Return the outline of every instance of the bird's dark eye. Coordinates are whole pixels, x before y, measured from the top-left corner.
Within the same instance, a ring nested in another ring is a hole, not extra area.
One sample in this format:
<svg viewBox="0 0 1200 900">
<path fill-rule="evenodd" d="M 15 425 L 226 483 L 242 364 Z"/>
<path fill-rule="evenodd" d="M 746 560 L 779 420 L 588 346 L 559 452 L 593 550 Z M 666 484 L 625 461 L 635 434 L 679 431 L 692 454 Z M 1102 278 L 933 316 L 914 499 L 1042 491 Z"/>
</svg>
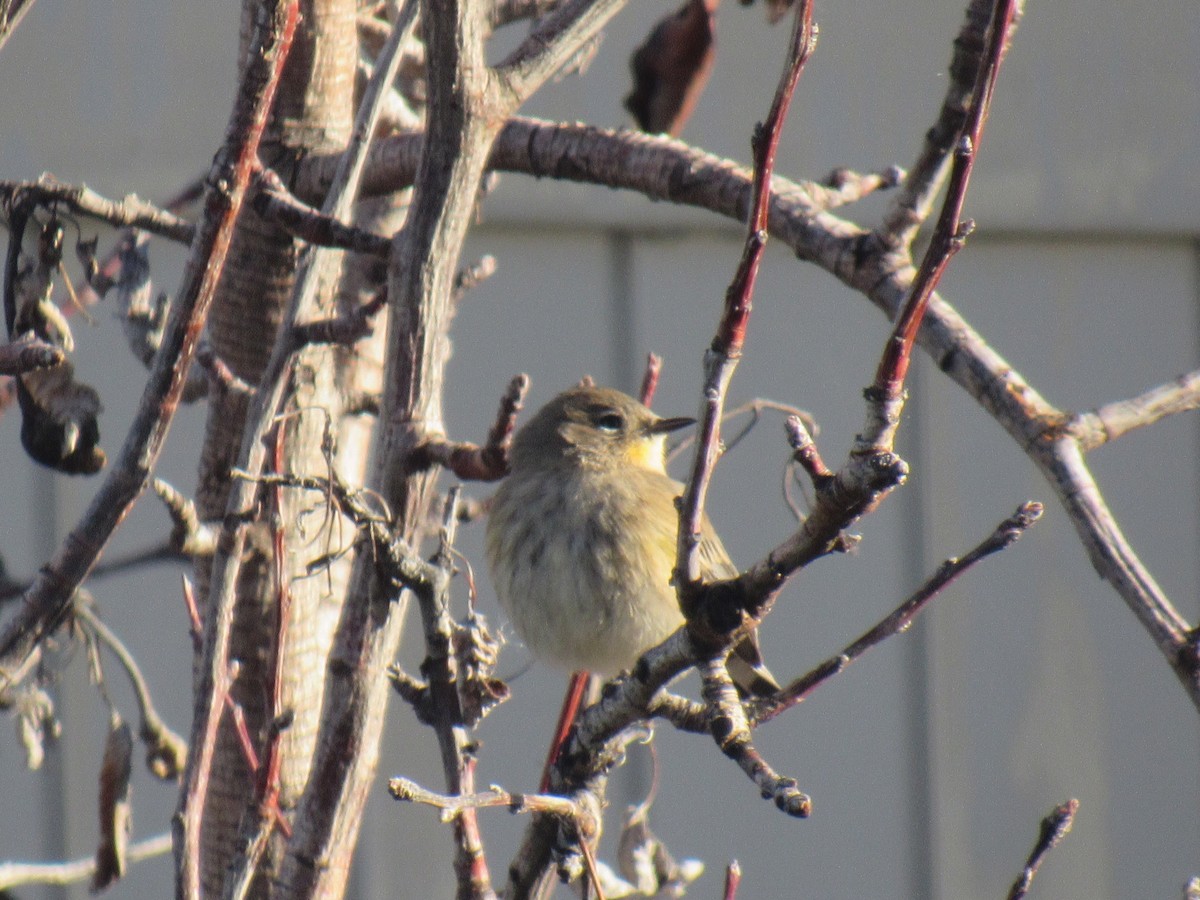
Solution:
<svg viewBox="0 0 1200 900">
<path fill-rule="evenodd" d="M 625 421 L 623 416 L 616 412 L 609 411 L 602 413 L 595 418 L 595 424 L 598 429 L 607 432 L 618 432 L 624 427 Z"/>
</svg>

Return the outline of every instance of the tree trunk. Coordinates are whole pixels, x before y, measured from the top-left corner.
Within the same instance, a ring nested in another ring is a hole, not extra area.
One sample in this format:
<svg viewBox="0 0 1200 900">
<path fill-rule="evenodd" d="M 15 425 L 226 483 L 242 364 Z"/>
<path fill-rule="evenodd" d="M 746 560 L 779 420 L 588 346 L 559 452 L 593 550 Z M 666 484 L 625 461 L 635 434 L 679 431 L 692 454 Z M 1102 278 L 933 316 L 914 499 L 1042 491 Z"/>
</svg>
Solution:
<svg viewBox="0 0 1200 900">
<path fill-rule="evenodd" d="M 261 763 L 265 765 L 270 721 L 286 711 L 293 717 L 279 738 L 279 806 L 286 818 L 307 779 L 321 706 L 324 666 L 345 586 L 346 564 L 305 578 L 307 564 L 350 534 L 321 509 L 321 497 L 285 490 L 276 514 L 287 525 L 285 541 L 267 524 L 253 532 L 238 589 L 230 653 L 240 666 L 231 697 L 245 716 L 248 732 Z M 342 149 L 351 131 L 357 42 L 354 0 L 304 0 L 296 40 L 281 83 L 273 119 L 259 154 L 287 182 L 293 166 L 308 153 Z M 255 385 L 263 371 L 295 279 L 299 250 L 296 241 L 244 208 L 210 319 L 210 338 L 217 354 L 243 379 Z M 325 475 L 332 461 L 350 478 L 359 477 L 366 455 L 360 451 L 355 459 L 326 459 L 325 434 L 337 435 L 344 393 L 338 356 L 331 347 L 307 347 L 299 354 L 276 440 L 283 442 L 276 460 L 287 473 Z M 230 860 L 238 850 L 239 825 L 255 807 L 257 781 L 233 725 L 233 716 L 224 715 L 203 813 L 201 879 L 203 896 L 220 896 Z M 197 496 L 201 517 L 211 521 L 225 516 L 231 465 L 236 463 L 247 407 L 243 394 L 212 391 Z M 264 858 L 254 893 L 262 896 L 276 865 L 278 831 Z M 208 559 L 196 564 L 198 597 L 209 597 Z M 334 283 L 322 285 L 319 304 L 323 315 L 333 315 Z M 248 41 L 254 2 L 247 0 L 243 13 L 242 58 Z M 208 699 L 196 696 L 197 712 Z"/>
</svg>

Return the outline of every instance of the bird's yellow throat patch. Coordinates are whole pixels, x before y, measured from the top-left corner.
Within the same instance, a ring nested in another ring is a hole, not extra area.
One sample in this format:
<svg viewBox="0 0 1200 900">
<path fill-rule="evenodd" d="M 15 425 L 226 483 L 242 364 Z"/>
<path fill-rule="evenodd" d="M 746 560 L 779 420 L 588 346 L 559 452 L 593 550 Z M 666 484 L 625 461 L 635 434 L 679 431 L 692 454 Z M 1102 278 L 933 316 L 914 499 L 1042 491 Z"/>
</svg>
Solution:
<svg viewBox="0 0 1200 900">
<path fill-rule="evenodd" d="M 665 435 L 654 435 L 654 436 L 629 442 L 625 451 L 626 461 L 630 466 L 658 472 L 665 473 Z"/>
</svg>

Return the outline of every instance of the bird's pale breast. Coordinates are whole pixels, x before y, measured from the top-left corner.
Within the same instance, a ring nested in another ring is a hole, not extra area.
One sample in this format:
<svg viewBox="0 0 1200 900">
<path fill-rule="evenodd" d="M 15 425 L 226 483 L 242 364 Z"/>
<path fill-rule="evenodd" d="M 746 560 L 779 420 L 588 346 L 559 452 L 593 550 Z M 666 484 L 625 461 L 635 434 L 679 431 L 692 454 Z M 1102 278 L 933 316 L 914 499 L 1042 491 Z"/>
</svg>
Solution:
<svg viewBox="0 0 1200 900">
<path fill-rule="evenodd" d="M 494 499 L 487 526 L 487 551 L 498 599 L 533 656 L 571 670 L 584 669 L 607 676 L 632 666 L 642 652 L 664 639 L 683 622 L 670 577 L 675 548 L 676 514 L 673 501 L 679 485 L 664 474 L 642 471 L 624 473 L 617 482 L 592 471 L 553 468 L 548 472 L 510 474 Z"/>
</svg>

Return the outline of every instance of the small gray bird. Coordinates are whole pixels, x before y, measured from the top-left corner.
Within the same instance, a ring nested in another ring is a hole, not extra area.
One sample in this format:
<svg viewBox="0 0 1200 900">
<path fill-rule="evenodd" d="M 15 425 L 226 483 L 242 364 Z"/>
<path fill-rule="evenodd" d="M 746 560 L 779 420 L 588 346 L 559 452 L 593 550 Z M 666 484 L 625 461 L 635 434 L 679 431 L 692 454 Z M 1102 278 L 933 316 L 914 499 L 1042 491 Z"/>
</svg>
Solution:
<svg viewBox="0 0 1200 900">
<path fill-rule="evenodd" d="M 499 602 L 535 658 L 571 670 L 610 676 L 631 667 L 643 652 L 664 640 L 684 622 L 671 578 L 675 560 L 678 514 L 675 503 L 684 487 L 665 472 L 665 435 L 694 422 L 687 418 L 662 418 L 628 395 L 612 389 L 579 386 L 554 397 L 516 434 L 511 453 L 511 470 L 492 502 L 486 533 L 487 555 Z M 738 644 L 729 660 L 730 673 L 742 692 L 768 696 L 780 688 L 763 664 L 753 635 Z M 700 553 L 702 579 L 710 582 L 738 574 L 707 516 L 703 519 Z"/>
</svg>

